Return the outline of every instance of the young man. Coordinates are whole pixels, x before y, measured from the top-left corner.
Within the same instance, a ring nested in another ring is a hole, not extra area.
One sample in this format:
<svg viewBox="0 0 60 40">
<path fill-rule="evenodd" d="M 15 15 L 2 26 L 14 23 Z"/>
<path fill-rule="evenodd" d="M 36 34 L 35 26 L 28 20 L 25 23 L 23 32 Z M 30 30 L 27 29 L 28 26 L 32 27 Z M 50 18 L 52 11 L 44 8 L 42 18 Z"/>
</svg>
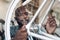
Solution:
<svg viewBox="0 0 60 40">
<path fill-rule="evenodd" d="M 15 18 L 19 26 L 19 28 L 17 32 L 16 33 L 15 38 L 14 36 L 13 40 L 27 40 L 27 33 L 26 26 L 25 26 L 28 22 L 28 14 L 25 9 L 26 8 L 22 6 L 18 8 L 17 8 L 15 12 Z"/>
<path fill-rule="evenodd" d="M 17 8 L 15 12 L 15 18 L 19 26 L 19 28 L 17 32 L 16 33 L 15 38 L 14 36 L 13 40 L 27 40 L 28 36 L 26 28 L 26 26 L 24 26 L 28 23 L 29 19 L 28 14 L 25 9 L 26 8 L 22 6 L 18 8 Z M 47 33 L 51 34 L 55 31 L 56 27 L 56 22 L 53 16 L 50 14 L 48 17 L 48 19 L 45 27 L 47 32 Z"/>
</svg>

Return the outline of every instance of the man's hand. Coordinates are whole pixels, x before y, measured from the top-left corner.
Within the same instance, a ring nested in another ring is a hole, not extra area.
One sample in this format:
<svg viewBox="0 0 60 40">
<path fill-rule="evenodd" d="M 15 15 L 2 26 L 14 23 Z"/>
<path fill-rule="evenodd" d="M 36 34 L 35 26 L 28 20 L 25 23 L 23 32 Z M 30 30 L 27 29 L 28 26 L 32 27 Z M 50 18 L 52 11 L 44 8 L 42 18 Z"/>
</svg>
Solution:
<svg viewBox="0 0 60 40">
<path fill-rule="evenodd" d="M 55 17 L 51 15 L 49 15 L 48 18 L 46 25 L 46 29 L 47 33 L 51 34 L 54 33 L 55 29 L 56 31 L 56 27 L 57 25 L 56 24 Z"/>
<path fill-rule="evenodd" d="M 23 25 L 21 29 L 18 30 L 21 32 L 27 33 L 25 32 L 27 32 L 26 25 Z"/>
<path fill-rule="evenodd" d="M 26 26 L 24 24 L 21 29 L 18 30 L 13 40 L 27 40 L 27 33 Z"/>
</svg>

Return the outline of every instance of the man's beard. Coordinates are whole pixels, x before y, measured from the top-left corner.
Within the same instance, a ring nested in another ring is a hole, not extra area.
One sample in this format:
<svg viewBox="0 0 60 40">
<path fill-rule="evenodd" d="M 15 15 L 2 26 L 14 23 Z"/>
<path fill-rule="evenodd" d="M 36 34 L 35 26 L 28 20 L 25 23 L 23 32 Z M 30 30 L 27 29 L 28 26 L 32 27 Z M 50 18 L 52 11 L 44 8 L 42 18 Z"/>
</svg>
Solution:
<svg viewBox="0 0 60 40">
<path fill-rule="evenodd" d="M 20 21 L 20 20 L 16 22 L 19 24 L 19 29 L 22 28 L 23 25 L 27 25 L 29 21 L 30 20 Z"/>
</svg>

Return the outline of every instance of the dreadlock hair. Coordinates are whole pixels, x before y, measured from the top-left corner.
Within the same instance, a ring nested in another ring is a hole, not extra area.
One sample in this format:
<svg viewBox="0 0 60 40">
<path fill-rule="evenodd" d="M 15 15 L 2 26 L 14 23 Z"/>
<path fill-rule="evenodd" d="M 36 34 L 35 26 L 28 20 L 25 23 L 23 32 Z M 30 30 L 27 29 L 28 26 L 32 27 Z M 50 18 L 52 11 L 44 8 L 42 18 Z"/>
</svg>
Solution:
<svg viewBox="0 0 60 40">
<path fill-rule="evenodd" d="M 18 7 L 15 12 L 15 15 L 16 17 L 21 15 L 26 12 L 26 11 L 24 6 L 20 6 L 22 7 Z"/>
</svg>

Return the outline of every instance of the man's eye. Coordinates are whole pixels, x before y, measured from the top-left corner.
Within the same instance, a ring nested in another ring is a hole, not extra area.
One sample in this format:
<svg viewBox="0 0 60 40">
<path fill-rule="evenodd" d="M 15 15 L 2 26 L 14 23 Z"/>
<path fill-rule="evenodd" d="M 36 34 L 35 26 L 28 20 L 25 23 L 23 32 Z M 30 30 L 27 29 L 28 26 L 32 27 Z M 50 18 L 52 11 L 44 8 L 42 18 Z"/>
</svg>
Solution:
<svg viewBox="0 0 60 40">
<path fill-rule="evenodd" d="M 22 22 L 24 20 L 19 20 Z"/>
<path fill-rule="evenodd" d="M 28 15 L 28 12 L 23 13 L 26 15 Z"/>
</svg>

